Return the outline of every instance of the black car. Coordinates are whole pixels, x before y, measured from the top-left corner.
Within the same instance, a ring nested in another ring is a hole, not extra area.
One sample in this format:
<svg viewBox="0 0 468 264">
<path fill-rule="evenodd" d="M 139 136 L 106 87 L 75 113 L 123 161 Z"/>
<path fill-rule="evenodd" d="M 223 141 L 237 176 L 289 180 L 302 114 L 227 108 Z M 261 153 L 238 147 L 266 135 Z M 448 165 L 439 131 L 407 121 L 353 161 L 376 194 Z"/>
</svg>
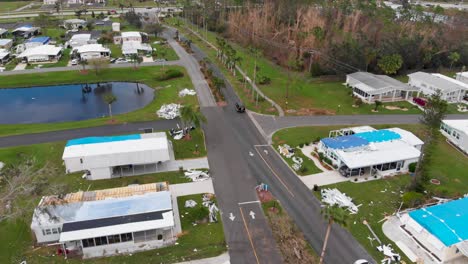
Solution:
<svg viewBox="0 0 468 264">
<path fill-rule="evenodd" d="M 235 106 L 237 112 L 240 113 L 244 113 L 245 111 L 245 106 L 239 103 L 236 103 Z"/>
</svg>

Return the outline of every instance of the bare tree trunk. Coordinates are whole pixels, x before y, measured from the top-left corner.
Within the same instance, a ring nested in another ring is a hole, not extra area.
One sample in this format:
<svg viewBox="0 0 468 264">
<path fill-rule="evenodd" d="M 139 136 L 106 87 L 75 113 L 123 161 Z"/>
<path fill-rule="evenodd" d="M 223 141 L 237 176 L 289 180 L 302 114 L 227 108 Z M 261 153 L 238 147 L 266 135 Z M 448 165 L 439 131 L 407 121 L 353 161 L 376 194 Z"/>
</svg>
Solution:
<svg viewBox="0 0 468 264">
<path fill-rule="evenodd" d="M 112 117 L 112 109 L 111 104 L 108 104 L 109 110 L 109 115 L 111 119 Z"/>
<path fill-rule="evenodd" d="M 333 221 L 333 220 L 330 219 L 328 224 L 326 233 L 324 243 L 322 250 L 322 252 L 320 257 L 319 264 L 323 264 L 323 261 L 326 250 L 327 245 Z"/>
</svg>

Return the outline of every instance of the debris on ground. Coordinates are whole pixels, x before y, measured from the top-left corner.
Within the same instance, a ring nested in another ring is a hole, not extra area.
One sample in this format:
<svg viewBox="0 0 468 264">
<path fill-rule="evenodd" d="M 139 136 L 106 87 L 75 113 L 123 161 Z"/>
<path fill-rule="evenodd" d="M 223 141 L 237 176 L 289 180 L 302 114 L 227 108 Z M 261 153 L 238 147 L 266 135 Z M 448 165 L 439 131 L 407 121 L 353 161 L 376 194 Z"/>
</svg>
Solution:
<svg viewBox="0 0 468 264">
<path fill-rule="evenodd" d="M 197 204 L 197 202 L 193 200 L 187 200 L 185 203 L 185 208 L 192 208 L 196 206 Z"/>
<path fill-rule="evenodd" d="M 213 203 L 215 203 L 212 200 L 214 195 L 212 194 L 211 194 L 205 193 L 207 194 L 203 194 L 202 201 L 202 205 L 206 207 L 208 207 Z"/>
<path fill-rule="evenodd" d="M 182 129 L 181 128 L 175 129 L 171 129 L 169 132 L 169 134 L 174 138 L 172 139 L 179 140 L 181 139 L 192 130 L 196 129 L 195 128 L 194 126 L 190 126 Z"/>
<path fill-rule="evenodd" d="M 338 189 L 334 188 L 335 189 L 322 189 L 321 192 L 322 198 L 322 202 L 323 202 L 329 205 L 336 205 L 343 208 L 343 207 L 350 211 L 351 214 L 356 214 L 358 211 L 358 206 L 357 206 L 353 203 L 351 198 L 345 194 L 340 192 Z"/>
<path fill-rule="evenodd" d="M 281 155 L 285 156 L 287 158 L 292 158 L 290 157 L 294 156 L 294 149 L 289 146 L 290 145 L 284 144 L 278 146 L 278 149 Z"/>
<path fill-rule="evenodd" d="M 383 253 L 386 257 L 385 259 L 380 262 L 382 263 L 390 264 L 393 263 L 400 263 L 401 257 L 397 252 L 396 254 L 391 246 L 391 244 L 387 244 L 389 245 L 382 245 L 377 247 L 378 251 Z"/>
<path fill-rule="evenodd" d="M 6 165 L 4 163 L 0 161 L 0 170 Z"/>
<path fill-rule="evenodd" d="M 179 93 L 179 97 L 185 97 L 187 95 L 196 95 L 196 94 L 195 90 L 191 89 L 188 89 L 186 88 L 182 90 Z"/>
<path fill-rule="evenodd" d="M 209 175 L 207 172 L 196 170 L 186 170 L 188 171 L 184 172 L 185 177 L 189 178 L 194 182 L 202 181 L 207 180 L 211 177 Z"/>
<path fill-rule="evenodd" d="M 208 206 L 209 210 L 209 222 L 211 223 L 218 222 L 217 215 L 217 214 L 219 211 L 219 210 L 214 202 L 212 202 L 212 204 Z"/>
<path fill-rule="evenodd" d="M 173 119 L 179 116 L 180 114 L 180 104 L 170 103 L 172 104 L 166 104 L 162 105 L 160 109 L 157 112 L 158 117 L 166 119 Z"/>
</svg>

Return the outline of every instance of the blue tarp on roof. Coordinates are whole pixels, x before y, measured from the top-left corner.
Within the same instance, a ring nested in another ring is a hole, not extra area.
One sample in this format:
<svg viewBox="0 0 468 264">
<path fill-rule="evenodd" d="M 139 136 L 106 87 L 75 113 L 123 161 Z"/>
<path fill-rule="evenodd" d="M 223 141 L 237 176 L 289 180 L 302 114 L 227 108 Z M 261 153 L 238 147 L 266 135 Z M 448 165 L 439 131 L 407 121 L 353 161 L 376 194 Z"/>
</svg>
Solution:
<svg viewBox="0 0 468 264">
<path fill-rule="evenodd" d="M 43 36 L 41 37 L 36 37 L 32 38 L 28 41 L 29 43 L 34 42 L 42 43 L 45 44 L 49 42 L 50 41 L 50 37 Z"/>
<path fill-rule="evenodd" d="M 363 132 L 354 134 L 354 136 L 356 136 L 366 140 L 369 142 L 373 143 L 378 142 L 384 142 L 394 140 L 401 139 L 401 137 L 398 133 L 388 130 L 384 129 L 382 130 Z"/>
<path fill-rule="evenodd" d="M 67 147 L 70 146 L 77 145 L 90 144 L 103 143 L 119 141 L 134 140 L 141 139 L 141 135 L 139 134 L 133 134 L 129 135 L 114 136 L 98 137 L 88 137 L 69 140 L 66 145 Z"/>
<path fill-rule="evenodd" d="M 450 246 L 468 239 L 468 230 L 467 226 L 468 220 L 468 198 L 461 199 L 413 211 L 409 213 L 410 217 L 412 218 L 447 246 Z"/>
<path fill-rule="evenodd" d="M 346 149 L 351 148 L 368 145 L 370 143 L 365 139 L 361 138 L 354 135 L 350 135 L 348 136 L 343 136 L 332 138 L 325 138 L 321 140 L 323 144 L 329 148 L 336 149 Z"/>
</svg>

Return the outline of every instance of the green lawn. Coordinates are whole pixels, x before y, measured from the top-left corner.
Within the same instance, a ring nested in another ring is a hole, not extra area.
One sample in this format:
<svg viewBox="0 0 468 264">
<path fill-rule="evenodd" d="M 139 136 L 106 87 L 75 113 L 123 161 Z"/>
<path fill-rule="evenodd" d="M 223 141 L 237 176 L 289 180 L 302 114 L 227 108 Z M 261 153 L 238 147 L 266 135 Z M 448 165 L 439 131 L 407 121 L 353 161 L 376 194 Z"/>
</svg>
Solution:
<svg viewBox="0 0 468 264">
<path fill-rule="evenodd" d="M 111 52 L 111 56 L 114 58 L 118 58 L 123 57 L 122 52 L 122 47 L 121 45 L 113 44 L 109 44 L 107 45 Z"/>
<path fill-rule="evenodd" d="M 0 8 L 0 12 L 11 12 L 21 7 L 28 5 L 31 1 L 11 1 L 5 0 L 7 1 L 1 1 Z"/>
<path fill-rule="evenodd" d="M 190 182 L 180 171 L 169 172 L 107 180 L 88 181 L 81 178 L 82 173 L 77 173 L 65 175 L 65 170 L 61 158 L 65 143 L 61 142 L 41 144 L 0 149 L 0 161 L 4 162 L 7 166 L 15 164 L 23 164 L 28 160 L 34 158 L 32 169 L 36 171 L 45 166 L 50 169 L 51 173 L 43 173 L 40 177 L 41 184 L 36 184 L 35 191 L 27 196 L 23 195 L 16 198 L 12 201 L 13 206 L 20 206 L 26 210 L 24 214 L 14 219 L 0 222 L 0 236 L 9 242 L 0 244 L 0 263 L 18 263 L 26 257 L 28 263 L 69 263 L 58 257 L 52 257 L 52 251 L 48 250 L 33 251 L 31 247 L 33 245 L 31 233 L 29 227 L 33 210 L 43 195 L 47 195 L 74 192 L 81 190 L 93 190 L 127 186 L 131 184 L 139 184 L 166 181 L 172 184 Z M 170 263 L 182 260 L 182 256 L 188 259 L 200 258 L 217 255 L 225 251 L 224 240 L 221 223 L 213 224 L 200 224 L 194 227 L 182 218 L 183 230 L 188 232 L 178 240 L 179 245 L 169 248 L 126 256 L 93 260 L 85 263 Z M 197 197 L 182 197 L 180 203 L 184 203 L 185 199 L 194 198 L 201 204 L 201 194 Z M 0 197 L 5 190 L 5 181 L 0 180 Z M 185 207 L 180 207 L 181 212 L 185 216 Z M 192 252 L 195 246 L 199 252 Z M 176 149 L 183 146 L 174 146 Z M 74 260 L 70 263 L 79 263 Z M 2 201 L 0 205 L 5 206 Z"/>
<path fill-rule="evenodd" d="M 16 76 L 3 76 L 0 80 L 0 87 L 4 88 L 15 87 L 22 87 L 46 85 L 93 82 L 120 81 L 137 81 L 144 83 L 153 88 L 157 88 L 155 92 L 155 100 L 143 108 L 126 114 L 114 115 L 114 123 L 118 123 L 155 120 L 158 119 L 156 112 L 162 104 L 169 103 L 176 103 L 198 105 L 197 96 L 188 96 L 181 98 L 178 95 L 178 91 L 184 88 L 192 88 L 192 83 L 184 68 L 177 66 L 166 66 L 165 69 L 155 66 L 150 67 L 140 67 L 137 69 L 125 68 L 105 69 L 97 76 L 91 69 L 88 74 L 82 74 L 77 71 L 55 72 L 35 74 L 28 74 Z M 108 124 L 111 121 L 109 117 L 72 122 L 68 122 L 44 124 L 22 124 L 0 125 L 0 136 L 29 133 L 33 133 L 49 131 L 96 126 Z M 157 81 L 156 76 L 162 72 L 169 69 L 177 69 L 185 73 L 185 77 L 164 81 Z"/>
<path fill-rule="evenodd" d="M 378 262 L 384 257 L 382 253 L 378 252 L 375 247 L 379 244 L 374 240 L 372 246 L 368 237 L 372 235 L 368 229 L 363 223 L 365 219 L 381 241 L 386 245 L 392 242 L 383 234 L 381 226 L 383 222 L 378 223 L 386 216 L 393 213 L 399 208 L 401 201 L 400 193 L 410 181 L 410 176 L 399 176 L 383 180 L 379 180 L 360 183 L 345 182 L 321 187 L 324 188 L 336 188 L 350 196 L 356 205 L 362 204 L 359 208 L 358 214 L 349 216 L 349 224 L 347 228 L 352 234 Z M 397 246 L 393 244 L 393 249 L 398 250 Z M 313 193 L 320 197 L 318 191 Z M 402 257 L 405 255 L 400 252 Z M 386 189 L 388 191 L 381 192 Z"/>
<path fill-rule="evenodd" d="M 190 158 L 203 157 L 207 155 L 203 131 L 199 128 L 198 128 L 190 132 L 191 139 L 189 140 L 184 139 L 178 140 L 172 140 L 174 150 L 174 154 L 176 159 L 186 159 Z M 169 132 L 167 137 L 170 138 Z M 198 150 L 197 146 L 198 144 Z"/>
<path fill-rule="evenodd" d="M 374 105 L 369 105 L 365 104 L 357 108 L 352 107 L 354 102 L 349 89 L 343 85 L 344 81 L 334 81 L 324 80 L 317 78 L 306 77 L 300 73 L 292 73 L 289 79 L 287 71 L 279 66 L 274 64 L 263 56 L 257 60 L 258 72 L 258 76 L 265 76 L 271 78 L 271 83 L 267 85 L 258 85 L 266 95 L 280 105 L 285 110 L 291 110 L 286 114 L 293 115 L 330 114 L 415 114 L 421 111 L 407 102 L 388 103 L 384 105 L 394 105 L 408 108 L 408 111 L 396 110 L 390 110 L 382 108 L 376 113 L 372 112 Z M 252 79 L 255 57 L 244 48 L 234 43 L 229 43 L 237 50 L 237 54 L 242 58 L 241 63 L 241 67 Z M 199 45 L 200 41 L 195 41 L 195 37 L 190 37 L 200 48 L 208 53 L 210 59 L 214 60 L 213 56 L 215 50 L 207 51 L 210 49 L 206 45 Z M 212 44 L 216 45 L 216 34 L 212 32 L 208 32 L 207 37 Z M 175 20 L 167 20 L 171 25 L 176 26 Z M 183 33 L 188 30 L 178 27 Z M 288 98 L 286 98 L 288 83 L 289 85 Z M 205 33 L 200 31 L 200 34 L 205 38 Z M 238 87 L 236 91 L 240 91 Z"/>
</svg>

